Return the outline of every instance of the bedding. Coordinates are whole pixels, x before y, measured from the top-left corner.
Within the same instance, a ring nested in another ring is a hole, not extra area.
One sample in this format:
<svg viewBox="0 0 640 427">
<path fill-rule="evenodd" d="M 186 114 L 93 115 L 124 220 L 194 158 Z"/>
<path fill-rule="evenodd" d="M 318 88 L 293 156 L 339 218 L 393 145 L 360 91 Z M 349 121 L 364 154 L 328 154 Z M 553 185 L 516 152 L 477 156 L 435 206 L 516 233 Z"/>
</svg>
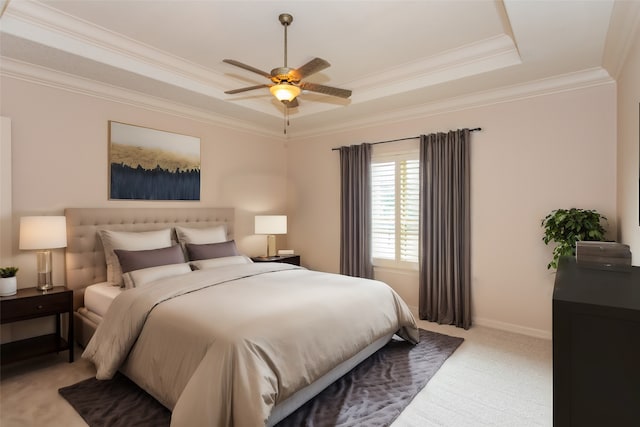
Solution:
<svg viewBox="0 0 640 427">
<path fill-rule="evenodd" d="M 178 226 L 175 227 L 177 239 L 180 244 L 184 245 L 188 243 L 195 244 L 203 244 L 223 242 L 227 240 L 227 228 L 223 225 L 218 225 L 218 226 L 206 228 L 194 228 Z"/>
<path fill-rule="evenodd" d="M 120 263 L 122 274 L 136 270 L 170 264 L 177 264 L 185 262 L 183 251 L 179 245 L 175 245 L 164 248 L 135 251 L 116 249 L 114 251 Z"/>
<path fill-rule="evenodd" d="M 85 290 L 84 297 L 84 305 L 87 310 L 98 315 L 100 318 L 104 316 L 112 302 L 123 290 L 122 288 L 113 286 L 112 283 L 106 282 L 100 283 L 88 286 Z"/>
<path fill-rule="evenodd" d="M 220 267 L 228 265 L 241 264 L 246 264 L 254 262 L 248 256 L 244 255 L 238 255 L 234 256 L 230 256 L 210 259 L 198 260 L 189 262 L 193 270 L 202 270 Z"/>
<path fill-rule="evenodd" d="M 391 288 L 381 282 L 307 270 L 293 265 L 272 263 L 246 263 L 196 271 L 156 280 L 121 293 L 113 302 L 82 356 L 96 364 L 98 379 L 111 378 L 119 369 L 173 412 L 172 426 L 264 426 L 273 408 L 356 354 L 373 342 L 394 333 L 413 343 L 418 341 L 418 330 L 408 307 Z"/>
<path fill-rule="evenodd" d="M 175 276 L 187 273 L 191 271 L 191 266 L 187 263 L 177 263 L 173 264 L 163 265 L 141 269 L 125 273 L 123 276 L 123 280 L 127 289 L 145 285 L 148 283 L 162 278 Z"/>
<path fill-rule="evenodd" d="M 107 281 L 118 286 L 123 286 L 121 266 L 114 251 L 117 249 L 131 250 L 133 251 L 164 248 L 172 246 L 170 227 L 162 230 L 139 232 L 127 232 L 108 230 L 100 230 L 98 233 L 103 243 L 107 272 Z"/>
<path fill-rule="evenodd" d="M 186 249 L 189 261 L 194 261 L 215 258 L 226 257 L 240 255 L 238 251 L 234 240 L 210 244 L 186 244 Z"/>
</svg>

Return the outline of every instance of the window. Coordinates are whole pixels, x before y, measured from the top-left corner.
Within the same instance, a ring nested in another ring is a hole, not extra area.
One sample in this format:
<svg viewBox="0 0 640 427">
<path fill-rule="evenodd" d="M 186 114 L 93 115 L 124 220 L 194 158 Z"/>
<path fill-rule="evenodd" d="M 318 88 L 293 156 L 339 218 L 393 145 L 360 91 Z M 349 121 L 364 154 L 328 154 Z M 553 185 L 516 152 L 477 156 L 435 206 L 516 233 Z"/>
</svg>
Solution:
<svg viewBox="0 0 640 427">
<path fill-rule="evenodd" d="M 409 268 L 417 268 L 419 237 L 419 169 L 418 152 L 373 155 L 371 167 L 372 213 L 372 251 L 373 265 L 378 266 Z"/>
</svg>

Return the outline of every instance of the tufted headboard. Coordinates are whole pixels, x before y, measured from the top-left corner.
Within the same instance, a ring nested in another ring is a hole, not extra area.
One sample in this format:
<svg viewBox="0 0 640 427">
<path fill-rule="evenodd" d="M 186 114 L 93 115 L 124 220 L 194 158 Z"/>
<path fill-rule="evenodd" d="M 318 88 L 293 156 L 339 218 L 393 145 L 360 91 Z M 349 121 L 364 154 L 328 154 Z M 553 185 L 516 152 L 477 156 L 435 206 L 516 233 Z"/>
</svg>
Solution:
<svg viewBox="0 0 640 427">
<path fill-rule="evenodd" d="M 89 285 L 106 281 L 106 265 L 103 247 L 97 231 L 103 229 L 129 231 L 147 231 L 173 227 L 177 225 L 195 228 L 204 228 L 222 224 L 226 225 L 228 238 L 233 239 L 234 208 L 67 208 L 65 212 L 67 228 L 67 245 L 65 258 L 66 286 L 74 291 L 74 310 L 83 305 L 84 289 Z"/>
</svg>

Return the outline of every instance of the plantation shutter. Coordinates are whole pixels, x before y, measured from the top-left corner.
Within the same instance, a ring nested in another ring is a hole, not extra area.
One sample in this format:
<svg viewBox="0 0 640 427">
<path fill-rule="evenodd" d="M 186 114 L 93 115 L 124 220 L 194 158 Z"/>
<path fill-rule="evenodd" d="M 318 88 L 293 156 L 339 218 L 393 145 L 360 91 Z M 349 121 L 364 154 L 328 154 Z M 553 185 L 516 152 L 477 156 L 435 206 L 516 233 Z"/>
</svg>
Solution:
<svg viewBox="0 0 640 427">
<path fill-rule="evenodd" d="M 400 172 L 400 201 L 399 205 L 400 211 L 400 228 L 399 232 L 400 248 L 400 261 L 418 263 L 419 226 L 419 160 L 404 160 L 399 162 Z"/>
<path fill-rule="evenodd" d="M 372 258 L 395 260 L 395 247 L 395 226 L 396 210 L 395 206 L 396 202 L 395 189 L 395 162 L 384 162 L 382 163 L 372 163 L 371 183 L 372 187 Z"/>
<path fill-rule="evenodd" d="M 419 161 L 416 154 L 387 156 L 373 160 L 371 165 L 372 207 L 372 258 L 380 265 L 384 265 L 400 267 L 409 263 L 414 264 L 418 262 L 419 224 Z"/>
</svg>

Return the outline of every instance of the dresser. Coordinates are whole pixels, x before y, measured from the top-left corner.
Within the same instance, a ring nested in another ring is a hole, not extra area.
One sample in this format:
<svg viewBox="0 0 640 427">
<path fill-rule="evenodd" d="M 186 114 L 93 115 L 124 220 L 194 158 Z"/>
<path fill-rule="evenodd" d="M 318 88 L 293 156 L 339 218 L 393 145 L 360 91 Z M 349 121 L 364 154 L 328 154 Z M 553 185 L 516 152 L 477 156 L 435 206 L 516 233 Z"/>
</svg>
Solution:
<svg viewBox="0 0 640 427">
<path fill-rule="evenodd" d="M 640 267 L 633 267 L 627 272 L 608 271 L 577 265 L 573 257 L 564 257 L 560 262 L 556 276 L 553 297 L 553 419 L 555 427 L 574 426 L 586 427 L 593 426 L 640 426 Z"/>
</svg>

